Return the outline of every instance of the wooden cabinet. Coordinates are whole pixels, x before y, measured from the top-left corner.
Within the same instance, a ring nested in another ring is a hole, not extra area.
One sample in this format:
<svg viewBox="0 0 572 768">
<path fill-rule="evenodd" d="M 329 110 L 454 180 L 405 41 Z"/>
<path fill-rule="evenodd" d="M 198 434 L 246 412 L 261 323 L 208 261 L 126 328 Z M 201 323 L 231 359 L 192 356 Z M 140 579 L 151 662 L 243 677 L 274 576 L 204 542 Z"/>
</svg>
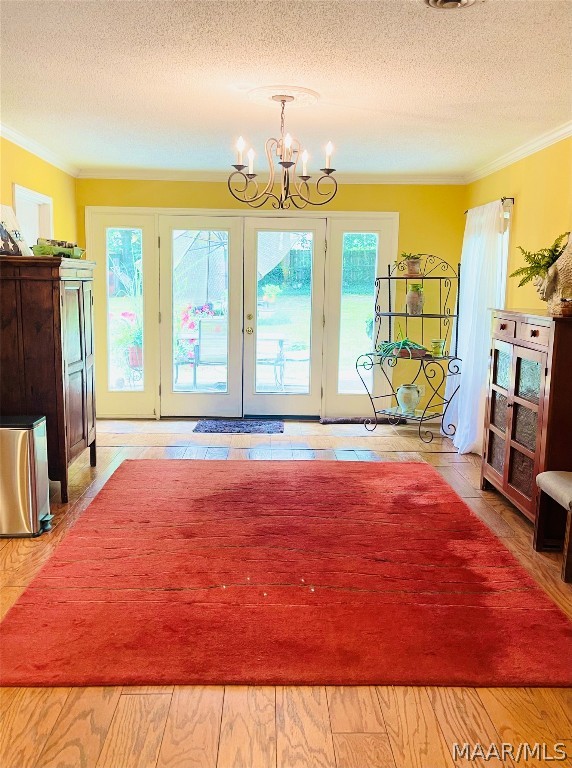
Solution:
<svg viewBox="0 0 572 768">
<path fill-rule="evenodd" d="M 538 473 L 549 470 L 572 470 L 572 319 L 505 310 L 494 310 L 493 329 L 485 422 L 482 468 L 482 487 L 495 486 L 533 522 L 536 515 L 537 491 L 535 479 Z"/>
<path fill-rule="evenodd" d="M 47 421 L 48 463 L 50 480 L 60 480 L 62 501 L 67 501 L 67 471 L 69 464 L 89 445 L 91 449 L 91 465 L 95 466 L 96 426 L 93 332 L 93 262 L 55 257 L 31 258 L 0 256 L 0 301 L 1 321 L 0 344 L 0 412 L 4 415 L 45 415 Z"/>
</svg>

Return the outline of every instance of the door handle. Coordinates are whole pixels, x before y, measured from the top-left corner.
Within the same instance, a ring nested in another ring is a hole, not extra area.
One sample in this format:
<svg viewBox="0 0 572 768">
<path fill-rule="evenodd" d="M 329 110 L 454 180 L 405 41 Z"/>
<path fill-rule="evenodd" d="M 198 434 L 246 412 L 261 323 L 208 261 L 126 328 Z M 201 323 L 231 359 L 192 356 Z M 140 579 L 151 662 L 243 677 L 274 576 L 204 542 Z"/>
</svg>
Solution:
<svg viewBox="0 0 572 768">
<path fill-rule="evenodd" d="M 251 327 L 247 327 L 245 330 L 248 335 L 252 335 L 253 333 L 253 328 Z"/>
</svg>

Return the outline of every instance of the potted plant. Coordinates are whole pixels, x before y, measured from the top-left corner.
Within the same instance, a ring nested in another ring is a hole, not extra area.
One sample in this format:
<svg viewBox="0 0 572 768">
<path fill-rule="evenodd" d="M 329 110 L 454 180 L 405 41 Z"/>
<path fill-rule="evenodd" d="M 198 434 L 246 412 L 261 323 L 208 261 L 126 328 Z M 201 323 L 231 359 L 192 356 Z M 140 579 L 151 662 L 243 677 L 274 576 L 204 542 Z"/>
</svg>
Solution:
<svg viewBox="0 0 572 768">
<path fill-rule="evenodd" d="M 122 321 L 120 328 L 115 340 L 116 344 L 125 351 L 129 367 L 135 369 L 140 369 L 143 365 L 143 327 L 139 315 L 131 311 L 123 311 L 120 316 Z"/>
<path fill-rule="evenodd" d="M 428 352 L 426 347 L 411 340 L 407 336 L 404 339 L 400 330 L 396 341 L 385 341 L 377 347 L 378 354 L 383 357 L 388 357 L 390 356 L 411 358 L 409 359 L 419 358 L 427 356 Z"/>
<path fill-rule="evenodd" d="M 421 276 L 421 255 L 406 252 L 402 252 L 399 258 L 396 262 L 401 269 L 406 268 L 406 276 Z M 401 267 L 402 263 L 405 263 L 405 267 Z"/>
<path fill-rule="evenodd" d="M 527 251 L 521 246 L 517 246 L 524 258 L 525 266 L 521 267 L 513 272 L 509 277 L 521 277 L 518 286 L 521 287 L 533 280 L 537 283 L 542 282 L 546 277 L 550 268 L 558 259 L 563 253 L 567 245 L 564 241 L 570 234 L 570 232 L 565 232 L 558 237 L 550 247 L 544 248 L 536 252 L 531 252 Z"/>
</svg>

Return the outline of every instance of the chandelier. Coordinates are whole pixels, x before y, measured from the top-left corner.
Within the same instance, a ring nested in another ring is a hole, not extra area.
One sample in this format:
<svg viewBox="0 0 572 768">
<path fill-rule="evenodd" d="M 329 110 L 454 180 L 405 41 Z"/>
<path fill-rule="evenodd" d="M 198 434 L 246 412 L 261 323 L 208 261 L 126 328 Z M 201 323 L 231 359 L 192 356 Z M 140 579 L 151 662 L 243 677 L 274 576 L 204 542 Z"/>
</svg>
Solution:
<svg viewBox="0 0 572 768">
<path fill-rule="evenodd" d="M 285 105 L 295 99 L 290 95 L 272 95 L 272 100 L 281 103 L 280 138 L 268 138 L 265 144 L 265 150 L 269 171 L 267 183 L 261 190 L 257 181 L 257 175 L 254 171 L 255 151 L 251 147 L 247 153 L 248 164 L 243 164 L 245 145 L 242 135 L 236 143 L 237 161 L 228 179 L 228 188 L 234 198 L 254 208 L 259 208 L 269 201 L 274 209 L 304 208 L 308 205 L 325 205 L 333 199 L 337 192 L 337 182 L 333 175 L 335 169 L 330 165 L 334 147 L 330 141 L 326 147 L 325 165 L 313 188 L 309 184 L 312 178 L 308 173 L 308 153 L 296 138 L 285 132 Z"/>
</svg>

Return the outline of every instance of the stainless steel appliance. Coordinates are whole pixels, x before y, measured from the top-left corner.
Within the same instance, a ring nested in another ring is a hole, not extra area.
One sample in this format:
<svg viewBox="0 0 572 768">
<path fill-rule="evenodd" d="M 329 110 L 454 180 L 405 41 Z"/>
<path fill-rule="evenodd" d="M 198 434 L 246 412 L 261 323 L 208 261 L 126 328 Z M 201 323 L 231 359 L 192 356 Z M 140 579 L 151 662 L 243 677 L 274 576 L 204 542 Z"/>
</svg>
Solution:
<svg viewBox="0 0 572 768">
<path fill-rule="evenodd" d="M 3 415 L 0 419 L 0 537 L 15 537 L 36 536 L 49 529 L 52 517 L 50 513 L 46 427 L 46 417 L 23 416 L 13 417 Z"/>
</svg>

